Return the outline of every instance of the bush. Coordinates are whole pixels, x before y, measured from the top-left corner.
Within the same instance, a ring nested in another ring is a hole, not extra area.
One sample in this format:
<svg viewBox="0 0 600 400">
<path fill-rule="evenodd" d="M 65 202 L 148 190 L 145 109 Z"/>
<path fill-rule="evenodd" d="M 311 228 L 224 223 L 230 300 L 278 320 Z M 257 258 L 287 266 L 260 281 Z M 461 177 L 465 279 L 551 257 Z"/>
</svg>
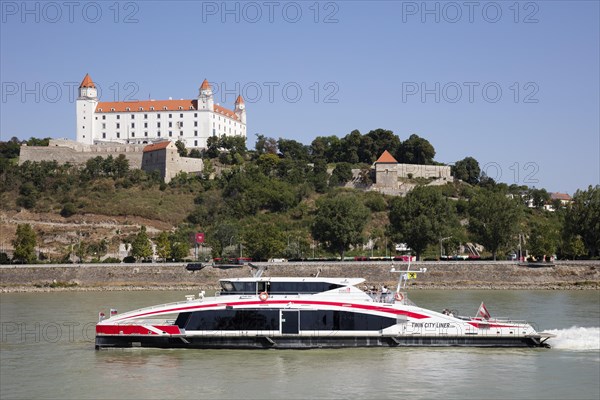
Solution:
<svg viewBox="0 0 600 400">
<path fill-rule="evenodd" d="M 60 215 L 65 218 L 69 217 L 75 214 L 76 214 L 77 210 L 74 204 L 69 202 L 65 204 L 60 212 Z"/>
<path fill-rule="evenodd" d="M 131 256 L 128 256 L 123 259 L 124 264 L 125 263 L 135 263 L 136 261 L 135 257 Z"/>
<path fill-rule="evenodd" d="M 122 261 L 118 258 L 112 257 L 108 257 L 101 262 L 104 263 L 119 263 Z"/>
</svg>

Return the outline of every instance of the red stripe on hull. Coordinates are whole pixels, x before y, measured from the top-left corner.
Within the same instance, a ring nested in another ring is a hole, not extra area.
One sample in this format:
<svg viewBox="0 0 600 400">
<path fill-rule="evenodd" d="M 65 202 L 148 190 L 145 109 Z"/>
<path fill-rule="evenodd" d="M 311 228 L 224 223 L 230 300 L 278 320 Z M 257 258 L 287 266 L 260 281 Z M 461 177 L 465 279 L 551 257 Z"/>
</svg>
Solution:
<svg viewBox="0 0 600 400">
<path fill-rule="evenodd" d="M 267 301 L 249 301 L 241 302 L 217 303 L 180 307 L 159 311 L 151 311 L 130 316 L 123 318 L 124 319 L 136 318 L 150 315 L 186 311 L 197 310 L 205 308 L 224 306 L 243 306 L 254 305 L 275 304 L 314 305 L 320 305 L 350 308 L 364 310 L 380 312 L 396 315 L 403 315 L 415 319 L 420 319 L 431 318 L 425 315 L 408 311 L 395 309 L 386 307 L 354 304 L 339 302 L 316 301 L 304 300 L 291 301 L 289 300 L 269 300 Z"/>
<path fill-rule="evenodd" d="M 157 333 L 145 327 L 138 325 L 96 325 L 96 334 L 106 334 L 115 335 L 119 334 L 126 335 L 157 335 Z M 178 326 L 167 325 L 167 326 L 153 326 L 152 327 L 168 334 L 179 334 L 181 333 Z"/>
</svg>

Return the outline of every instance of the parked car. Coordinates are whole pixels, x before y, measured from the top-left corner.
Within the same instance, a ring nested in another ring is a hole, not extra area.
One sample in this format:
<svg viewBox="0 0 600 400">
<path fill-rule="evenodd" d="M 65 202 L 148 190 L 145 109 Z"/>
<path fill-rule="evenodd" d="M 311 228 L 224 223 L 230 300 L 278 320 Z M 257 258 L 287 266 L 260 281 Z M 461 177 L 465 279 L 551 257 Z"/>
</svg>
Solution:
<svg viewBox="0 0 600 400">
<path fill-rule="evenodd" d="M 186 266 L 186 270 L 191 271 L 197 271 L 202 269 L 206 266 L 201 263 L 188 263 Z"/>
<path fill-rule="evenodd" d="M 267 261 L 270 263 L 283 263 L 287 262 L 287 259 L 283 258 L 272 258 Z"/>
</svg>

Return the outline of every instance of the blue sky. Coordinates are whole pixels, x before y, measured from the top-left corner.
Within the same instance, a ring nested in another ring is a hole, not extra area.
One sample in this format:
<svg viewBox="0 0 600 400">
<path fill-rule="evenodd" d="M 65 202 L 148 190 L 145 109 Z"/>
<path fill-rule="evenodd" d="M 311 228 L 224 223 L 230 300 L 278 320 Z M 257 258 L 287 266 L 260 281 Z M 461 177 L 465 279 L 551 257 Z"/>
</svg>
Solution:
<svg viewBox="0 0 600 400">
<path fill-rule="evenodd" d="M 357 128 L 364 134 L 375 128 L 392 129 L 403 141 L 413 132 L 428 139 L 436 148 L 436 161 L 450 163 L 472 155 L 490 175 L 500 181 L 571 193 L 600 183 L 600 9 L 598 1 L 463 2 L 419 1 L 254 1 L 207 1 L 41 2 L 1 1 L 0 68 L 2 91 L 0 118 L 0 139 L 39 137 L 75 138 L 75 90 L 87 71 L 102 90 L 102 100 L 194 98 L 204 78 L 214 83 L 217 102 L 232 108 L 238 91 L 247 99 L 249 147 L 253 147 L 255 134 L 292 139 L 308 144 L 318 135 L 344 136 Z"/>
</svg>

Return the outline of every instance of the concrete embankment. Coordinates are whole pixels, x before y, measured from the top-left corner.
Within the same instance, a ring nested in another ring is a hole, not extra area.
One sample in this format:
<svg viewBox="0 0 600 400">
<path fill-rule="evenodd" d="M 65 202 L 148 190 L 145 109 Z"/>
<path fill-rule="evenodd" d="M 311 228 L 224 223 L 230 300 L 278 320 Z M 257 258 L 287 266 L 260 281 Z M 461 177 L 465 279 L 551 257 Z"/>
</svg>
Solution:
<svg viewBox="0 0 600 400">
<path fill-rule="evenodd" d="M 50 265 L 0 266 L 0 292 L 68 290 L 130 290 L 153 289 L 218 289 L 218 279 L 250 276 L 250 267 L 223 269 L 207 267 L 199 271 L 190 272 L 185 269 L 185 264 L 86 264 L 82 265 Z M 411 288 L 420 289 L 596 289 L 600 289 L 600 261 L 563 261 L 551 267 L 534 268 L 521 266 L 511 262 L 420 262 L 411 264 L 411 271 L 428 270 L 424 273 L 418 273 L 418 278 L 410 281 Z M 316 275 L 335 277 L 361 277 L 366 279 L 365 286 L 386 284 L 394 287 L 399 276 L 390 272 L 390 262 L 312 263 L 291 263 L 269 264 L 264 276 L 286 276 L 303 277 Z M 393 263 L 397 271 L 407 269 L 407 263 Z"/>
</svg>

